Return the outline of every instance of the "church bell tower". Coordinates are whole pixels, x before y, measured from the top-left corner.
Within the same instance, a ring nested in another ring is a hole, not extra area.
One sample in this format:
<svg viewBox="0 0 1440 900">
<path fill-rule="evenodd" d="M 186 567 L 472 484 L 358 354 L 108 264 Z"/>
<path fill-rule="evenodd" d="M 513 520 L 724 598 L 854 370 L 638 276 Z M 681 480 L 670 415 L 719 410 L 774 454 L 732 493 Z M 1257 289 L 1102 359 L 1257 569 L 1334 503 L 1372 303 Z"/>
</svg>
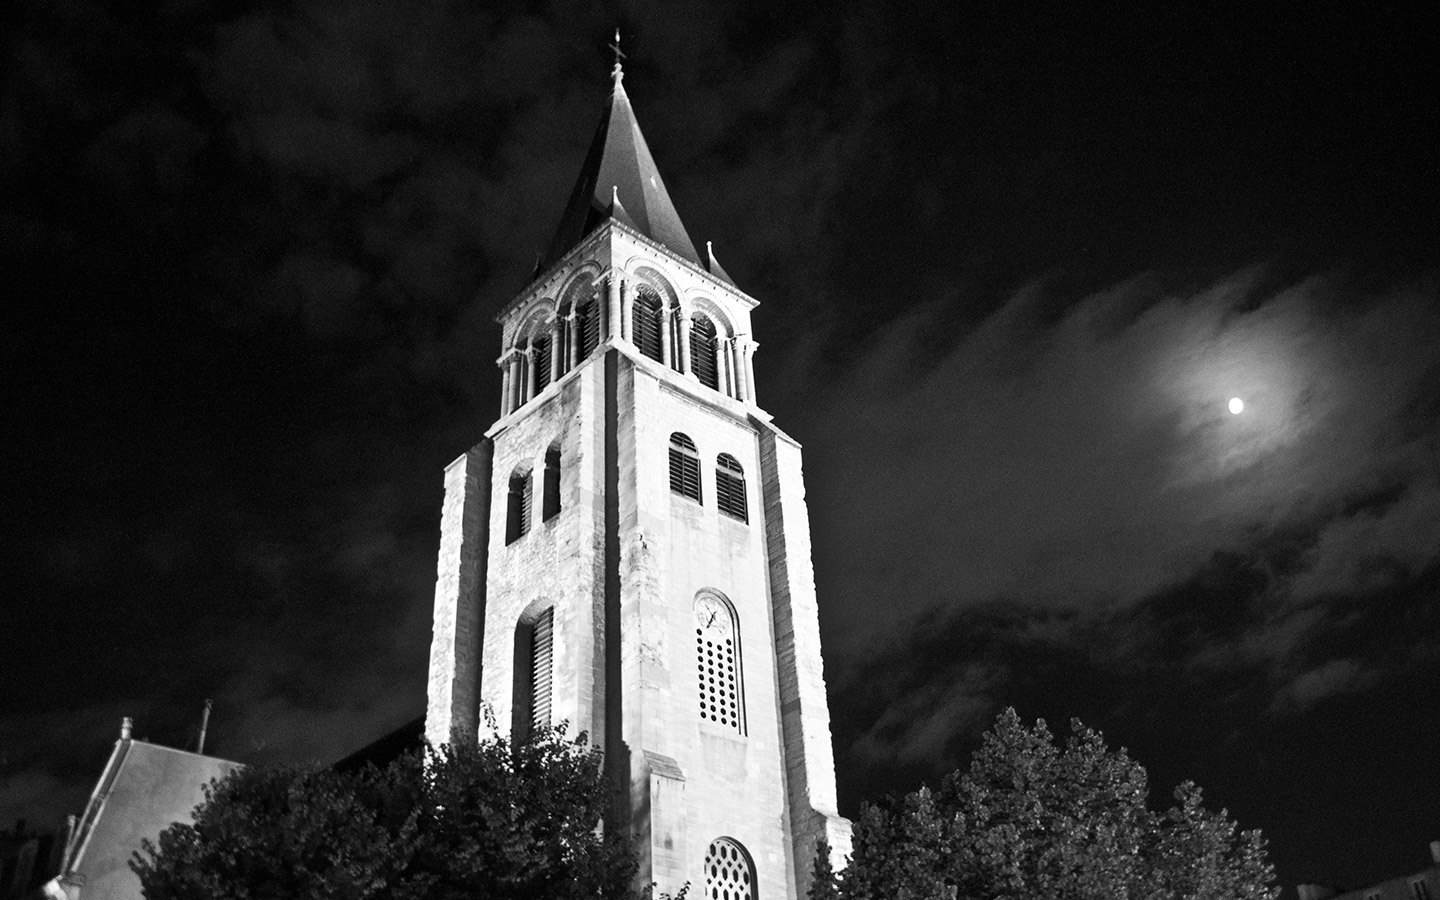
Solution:
<svg viewBox="0 0 1440 900">
<path fill-rule="evenodd" d="M 758 304 L 732 282 L 709 248 L 700 254 L 681 223 L 634 117 L 617 60 L 611 97 L 538 276 L 497 316 L 503 330 L 501 414 L 481 442 L 446 468 L 428 693 L 426 736 L 434 744 L 477 740 L 482 705 L 493 710 L 498 728 L 516 736 L 563 719 L 603 749 L 620 787 L 640 865 L 638 882 L 672 894 L 689 881 L 693 897 L 802 898 L 808 888 L 817 840 L 827 840 L 837 866 L 850 848 L 849 823 L 837 814 L 830 726 L 824 685 L 800 446 L 773 424 L 758 402 L 750 313 Z"/>
</svg>

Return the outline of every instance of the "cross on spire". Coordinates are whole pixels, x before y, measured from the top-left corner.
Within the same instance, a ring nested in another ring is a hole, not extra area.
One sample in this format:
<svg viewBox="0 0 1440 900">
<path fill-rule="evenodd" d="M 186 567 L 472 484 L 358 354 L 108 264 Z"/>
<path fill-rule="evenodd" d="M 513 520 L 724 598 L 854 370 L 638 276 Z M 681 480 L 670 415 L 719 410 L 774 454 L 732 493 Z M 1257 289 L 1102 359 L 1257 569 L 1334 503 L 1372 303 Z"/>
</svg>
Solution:
<svg viewBox="0 0 1440 900">
<path fill-rule="evenodd" d="M 621 37 L 619 27 L 616 28 L 614 41 L 610 46 L 615 55 L 615 61 L 612 74 L 615 83 L 617 87 L 623 78 L 623 74 L 621 62 L 627 56 L 620 50 L 620 43 Z"/>
</svg>

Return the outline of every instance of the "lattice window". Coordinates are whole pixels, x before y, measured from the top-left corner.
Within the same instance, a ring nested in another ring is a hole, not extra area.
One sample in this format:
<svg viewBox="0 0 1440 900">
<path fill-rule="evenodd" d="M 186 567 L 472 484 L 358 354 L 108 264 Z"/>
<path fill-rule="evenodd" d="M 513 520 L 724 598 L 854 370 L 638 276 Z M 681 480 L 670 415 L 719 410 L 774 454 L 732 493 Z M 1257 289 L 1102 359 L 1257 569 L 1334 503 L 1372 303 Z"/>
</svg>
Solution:
<svg viewBox="0 0 1440 900">
<path fill-rule="evenodd" d="M 690 351 L 692 371 L 701 384 L 718 391 L 719 385 L 716 346 L 716 328 L 709 318 L 703 315 L 696 315 L 693 321 L 690 332 Z"/>
<path fill-rule="evenodd" d="M 707 851 L 705 862 L 705 900 L 754 900 L 756 893 L 754 868 L 748 854 L 740 844 L 732 839 L 721 837 L 712 842 Z"/>
<path fill-rule="evenodd" d="M 532 343 L 532 354 L 534 370 L 534 394 L 538 395 L 550 383 L 551 369 L 551 340 L 546 337 L 536 337 Z"/>
<path fill-rule="evenodd" d="M 533 492 L 531 472 L 513 474 L 509 483 L 506 544 L 516 541 L 530 530 L 532 497 Z"/>
<path fill-rule="evenodd" d="M 551 721 L 553 669 L 553 630 L 554 612 L 553 607 L 541 614 L 532 627 L 530 645 L 530 721 L 531 733 L 549 727 Z"/>
<path fill-rule="evenodd" d="M 671 491 L 699 502 L 701 498 L 699 458 L 696 446 L 688 436 L 678 432 L 671 435 L 669 449 L 669 474 Z"/>
<path fill-rule="evenodd" d="M 702 719 L 744 734 L 743 709 L 741 686 L 738 622 L 728 602 L 712 592 L 702 592 L 695 600 L 697 667 L 699 712 Z"/>
<path fill-rule="evenodd" d="M 723 513 L 743 522 L 748 522 L 747 501 L 743 469 L 733 456 L 722 453 L 717 458 L 716 481 L 716 494 L 717 506 Z"/>
<path fill-rule="evenodd" d="M 588 358 L 599 345 L 600 331 L 600 308 L 597 302 L 591 300 L 580 305 L 578 309 L 580 338 L 581 342 L 580 359 Z"/>
<path fill-rule="evenodd" d="M 642 354 L 656 361 L 663 361 L 662 332 L 662 322 L 664 303 L 658 291 L 651 286 L 642 284 L 637 289 L 632 311 L 633 329 L 633 342 Z"/>
</svg>

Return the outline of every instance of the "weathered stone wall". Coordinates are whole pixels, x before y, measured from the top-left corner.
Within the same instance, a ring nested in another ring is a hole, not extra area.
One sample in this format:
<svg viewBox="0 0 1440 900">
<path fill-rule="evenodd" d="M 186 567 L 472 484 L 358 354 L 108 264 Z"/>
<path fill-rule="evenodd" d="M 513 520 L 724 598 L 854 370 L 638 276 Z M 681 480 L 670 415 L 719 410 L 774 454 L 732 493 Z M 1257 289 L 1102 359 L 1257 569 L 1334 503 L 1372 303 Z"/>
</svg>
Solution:
<svg viewBox="0 0 1440 900">
<path fill-rule="evenodd" d="M 740 404 L 683 379 L 653 361 L 628 357 L 633 394 L 628 452 L 621 450 L 622 471 L 633 457 L 635 510 L 623 542 L 622 573 L 632 618 L 625 629 L 626 659 L 632 659 L 636 690 L 627 694 L 627 737 L 636 753 L 634 779 L 650 788 L 648 807 L 651 875 L 661 891 L 674 891 L 689 880 L 697 891 L 704 885 L 703 861 L 710 842 L 723 835 L 739 841 L 751 854 L 763 896 L 793 896 L 787 823 L 787 804 L 767 576 L 766 536 L 759 487 L 760 462 L 757 435 Z M 693 602 L 699 590 L 715 589 L 731 601 L 738 618 L 745 733 L 700 718 Z M 670 492 L 668 451 L 671 432 L 688 434 L 700 451 L 701 503 Z M 722 452 L 734 456 L 745 470 L 750 521 L 744 523 L 720 513 L 716 506 L 715 459 Z M 655 757 L 672 761 L 684 781 L 656 772 Z"/>
<path fill-rule="evenodd" d="M 475 739 L 477 734 L 478 691 L 482 673 L 480 654 L 485 615 L 486 549 L 491 480 L 491 445 L 487 439 L 454 461 L 446 468 L 445 483 L 429 671 L 426 737 L 434 745 Z"/>
<path fill-rule="evenodd" d="M 491 430 L 494 449 L 489 517 L 488 586 L 481 700 L 492 710 L 498 732 L 509 733 L 514 709 L 516 629 L 522 616 L 554 606 L 553 722 L 569 721 L 572 732 L 587 731 L 596 745 L 603 741 L 603 695 L 597 696 L 603 670 L 601 601 L 603 580 L 600 548 L 603 537 L 601 418 L 596 409 L 602 384 L 603 361 L 597 354 Z M 534 479 L 531 530 L 510 544 L 505 543 L 510 476 L 527 469 Z M 542 520 L 544 459 L 547 449 L 557 441 L 561 450 L 560 512 L 548 521 Z"/>
<path fill-rule="evenodd" d="M 786 772 L 795 851 L 794 872 L 800 897 L 808 891 L 817 841 L 822 838 L 829 844 L 833 868 L 840 869 L 851 848 L 850 823 L 837 815 L 832 740 L 824 679 L 800 446 L 772 425 L 756 420 L 759 439 L 775 639 L 774 643 L 785 745 Z"/>
</svg>

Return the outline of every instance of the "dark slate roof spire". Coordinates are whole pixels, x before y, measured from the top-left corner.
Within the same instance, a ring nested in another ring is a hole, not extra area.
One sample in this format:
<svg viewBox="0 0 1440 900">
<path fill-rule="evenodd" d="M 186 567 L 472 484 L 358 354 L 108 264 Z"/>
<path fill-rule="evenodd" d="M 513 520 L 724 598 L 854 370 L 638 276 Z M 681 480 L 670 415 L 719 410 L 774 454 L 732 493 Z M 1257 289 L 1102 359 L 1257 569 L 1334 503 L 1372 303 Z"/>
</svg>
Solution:
<svg viewBox="0 0 1440 900">
<path fill-rule="evenodd" d="M 615 65 L 612 74 L 614 81 L 609 109 L 603 116 L 557 230 L 540 268 L 547 269 L 610 216 L 612 206 L 628 212 L 628 225 L 692 263 L 708 270 L 687 234 L 656 167 L 624 89 L 617 30 Z"/>
</svg>

